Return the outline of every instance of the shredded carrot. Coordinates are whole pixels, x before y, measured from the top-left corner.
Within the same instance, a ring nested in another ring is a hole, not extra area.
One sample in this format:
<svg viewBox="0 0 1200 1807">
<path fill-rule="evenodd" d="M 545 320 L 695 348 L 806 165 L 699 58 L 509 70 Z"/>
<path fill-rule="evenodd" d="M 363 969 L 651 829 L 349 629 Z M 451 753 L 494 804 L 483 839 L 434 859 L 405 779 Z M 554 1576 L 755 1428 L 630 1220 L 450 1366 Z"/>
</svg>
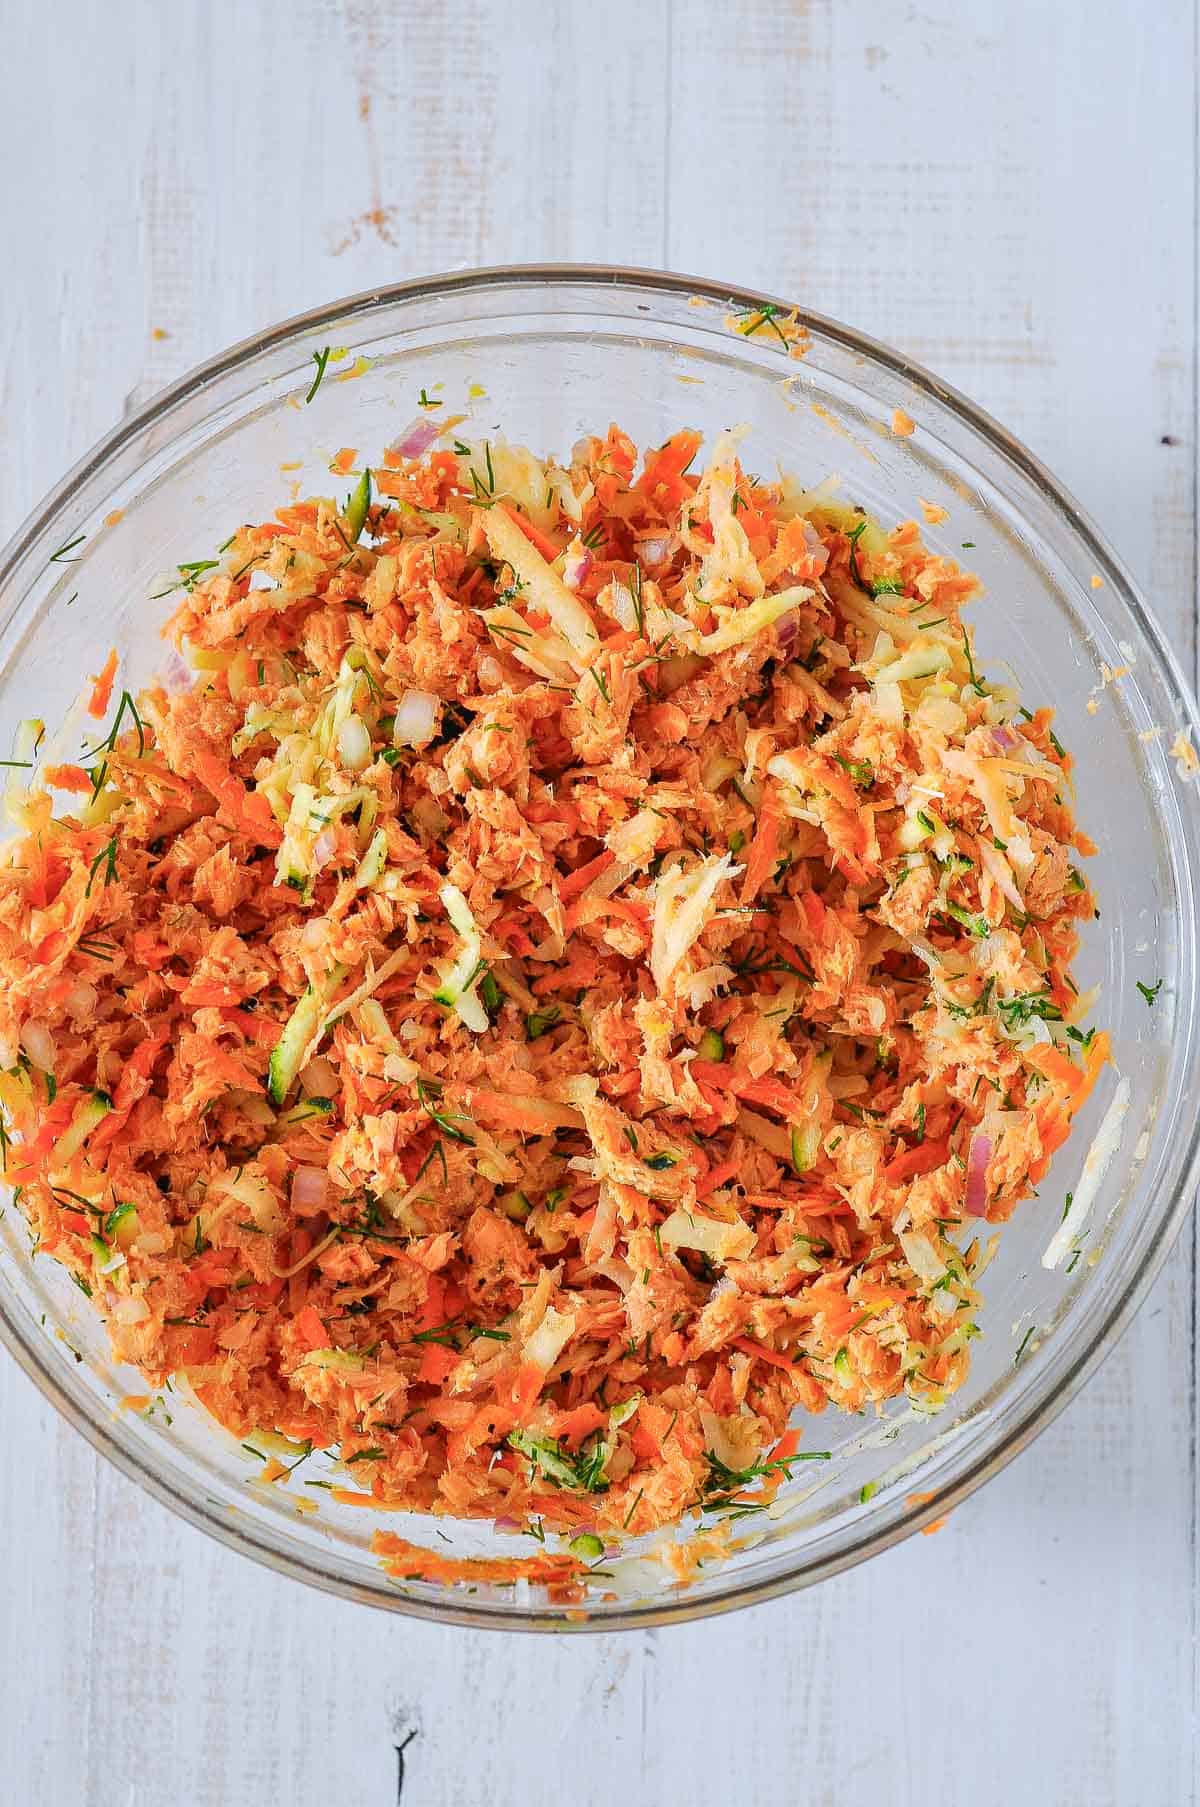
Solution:
<svg viewBox="0 0 1200 1807">
<path fill-rule="evenodd" d="M 607 850 L 574 872 L 559 885 L 558 894 L 561 902 L 565 902 L 573 898 L 612 866 L 615 862 L 615 855 Z"/>
<path fill-rule="evenodd" d="M 949 1148 L 948 1140 L 944 1138 L 916 1145 L 901 1152 L 888 1163 L 884 1171 L 885 1177 L 889 1183 L 896 1184 L 912 1178 L 918 1175 L 935 1171 L 943 1166 L 948 1158 Z"/>
<path fill-rule="evenodd" d="M 93 687 L 88 704 L 88 712 L 94 719 L 101 719 L 108 710 L 118 667 L 118 652 L 113 648 L 100 672 L 92 680 Z"/>
<path fill-rule="evenodd" d="M 390 1533 L 376 1532 L 371 1544 L 389 1572 L 401 1578 L 477 1584 L 488 1582 L 510 1583 L 519 1580 L 537 1581 L 558 1587 L 573 1583 L 585 1571 L 585 1565 L 580 1559 L 567 1553 L 547 1552 L 527 1557 L 499 1558 L 460 1558 L 448 1557 Z"/>
<path fill-rule="evenodd" d="M 778 856 L 779 837 L 782 823 L 782 812 L 779 802 L 777 787 L 772 784 L 767 787 L 759 813 L 757 828 L 747 862 L 740 895 L 740 903 L 744 906 L 753 902 L 771 874 Z"/>
<path fill-rule="evenodd" d="M 294 1321 L 295 1334 L 308 1349 L 315 1350 L 328 1347 L 330 1343 L 330 1334 L 314 1307 L 310 1305 L 303 1310 Z"/>
<path fill-rule="evenodd" d="M 93 779 L 82 766 L 67 764 L 44 767 L 42 774 L 43 781 L 47 786 L 58 790 L 90 795 L 93 789 Z"/>
<path fill-rule="evenodd" d="M 504 513 L 513 520 L 523 534 L 548 562 L 552 563 L 562 554 L 562 548 L 546 534 L 540 531 L 532 521 L 507 503 L 500 504 Z"/>
<path fill-rule="evenodd" d="M 775 1367 L 781 1368 L 789 1372 L 798 1371 L 800 1364 L 788 1357 L 781 1351 L 746 1338 L 739 1337 L 732 1339 L 733 1346 Z"/>
</svg>

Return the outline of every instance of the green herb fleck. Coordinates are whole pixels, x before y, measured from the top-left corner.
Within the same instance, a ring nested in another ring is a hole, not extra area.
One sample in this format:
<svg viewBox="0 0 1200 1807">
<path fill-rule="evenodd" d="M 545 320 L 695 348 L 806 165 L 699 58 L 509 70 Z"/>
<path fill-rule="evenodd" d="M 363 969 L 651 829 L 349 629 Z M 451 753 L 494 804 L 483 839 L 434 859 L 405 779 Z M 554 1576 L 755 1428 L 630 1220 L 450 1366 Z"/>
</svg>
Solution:
<svg viewBox="0 0 1200 1807">
<path fill-rule="evenodd" d="M 326 346 L 319 352 L 312 353 L 311 357 L 316 367 L 316 373 L 310 388 L 305 397 L 305 405 L 311 403 L 320 386 L 325 374 L 332 347 Z"/>
<path fill-rule="evenodd" d="M 526 1015 L 525 1023 L 528 1040 L 536 1040 L 558 1024 L 561 1014 L 560 1006 L 553 1003 Z"/>
</svg>

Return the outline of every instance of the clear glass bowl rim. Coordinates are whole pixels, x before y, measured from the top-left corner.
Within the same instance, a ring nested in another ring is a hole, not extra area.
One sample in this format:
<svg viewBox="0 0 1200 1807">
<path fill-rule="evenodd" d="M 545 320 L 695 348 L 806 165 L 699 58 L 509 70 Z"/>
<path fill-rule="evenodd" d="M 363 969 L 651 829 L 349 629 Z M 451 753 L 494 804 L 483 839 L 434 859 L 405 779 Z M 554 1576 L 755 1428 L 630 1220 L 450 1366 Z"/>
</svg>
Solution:
<svg viewBox="0 0 1200 1807">
<path fill-rule="evenodd" d="M 81 1409 L 60 1382 L 35 1338 L 7 1311 L 0 1287 L 0 1340 L 49 1402 L 110 1462 L 173 1512 L 235 1551 L 328 1593 L 426 1620 L 488 1629 L 604 1632 L 688 1621 L 775 1598 L 827 1579 L 896 1544 L 958 1505 L 1022 1451 L 1060 1413 L 1118 1342 L 1152 1286 L 1187 1216 L 1200 1178 L 1200 1118 L 1197 1114 L 1175 1161 L 1177 1176 L 1170 1198 L 1157 1204 L 1140 1257 L 1088 1335 L 1077 1339 L 1066 1359 L 1046 1363 L 1008 1408 L 1008 1429 L 993 1448 L 984 1435 L 977 1458 L 891 1522 L 863 1521 L 835 1551 L 758 1580 L 736 1582 L 724 1592 L 694 1601 L 685 1590 L 617 1611 L 573 1617 L 558 1609 L 530 1615 L 447 1591 L 444 1603 L 407 1598 L 386 1587 L 357 1584 L 275 1544 L 267 1533 L 239 1524 L 180 1490 L 113 1438 L 104 1424 Z M 708 278 L 633 266 L 575 263 L 488 266 L 429 275 L 359 293 L 291 317 L 201 363 L 129 414 L 82 457 L 44 497 L 0 551 L 0 599 L 22 575 L 21 567 L 81 486 L 97 478 L 132 442 L 219 378 L 309 333 L 363 320 L 396 304 L 513 287 L 621 288 L 683 300 L 694 296 L 727 309 L 753 311 L 768 304 L 791 313 L 815 335 L 890 373 L 944 408 L 1025 478 L 1086 546 L 1095 563 L 1113 579 L 1185 727 L 1200 743 L 1200 710 L 1172 649 L 1125 566 L 1077 502 L 1035 456 L 984 410 L 918 363 L 867 335 L 792 300 Z M 1200 800 L 1180 798 L 1183 813 L 1200 819 Z M 1163 1105 L 1177 1121 L 1183 1100 L 1177 1091 Z M 1191 1078 L 1200 1079 L 1200 1058 L 1192 1051 Z"/>
</svg>

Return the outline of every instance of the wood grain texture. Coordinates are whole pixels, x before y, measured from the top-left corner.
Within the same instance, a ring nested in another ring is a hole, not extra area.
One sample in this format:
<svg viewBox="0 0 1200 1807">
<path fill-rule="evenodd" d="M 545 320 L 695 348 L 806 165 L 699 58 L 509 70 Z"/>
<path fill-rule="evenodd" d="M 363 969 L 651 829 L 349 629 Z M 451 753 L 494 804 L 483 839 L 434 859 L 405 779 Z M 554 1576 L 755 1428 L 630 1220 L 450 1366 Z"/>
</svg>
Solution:
<svg viewBox="0 0 1200 1807">
<path fill-rule="evenodd" d="M 558 258 L 670 265 L 781 291 L 903 346 L 1004 419 L 1073 489 L 1126 557 L 1194 668 L 1196 571 L 1196 23 L 1192 1 L 992 0 L 786 0 L 415 4 L 285 0 L 130 0 L 121 8 L 8 0 L 0 104 L 7 179 L 0 191 L 7 269 L 0 315 L 0 531 L 5 532 L 126 405 L 229 342 L 300 308 L 383 281 L 461 264 Z M 696 1628 L 564 1643 L 426 1628 L 329 1601 L 221 1551 L 144 1498 L 65 1428 L 9 1361 L 1 1362 L 0 1804 L 228 1807 L 267 1799 L 391 1804 L 405 1738 L 405 1801 L 435 1807 L 698 1803 L 778 1798 L 812 1807 L 939 1801 L 981 1807 L 1177 1807 L 1196 1798 L 1195 1246 L 1188 1237 L 1126 1340 L 1064 1417 L 947 1526 L 813 1593 Z"/>
</svg>

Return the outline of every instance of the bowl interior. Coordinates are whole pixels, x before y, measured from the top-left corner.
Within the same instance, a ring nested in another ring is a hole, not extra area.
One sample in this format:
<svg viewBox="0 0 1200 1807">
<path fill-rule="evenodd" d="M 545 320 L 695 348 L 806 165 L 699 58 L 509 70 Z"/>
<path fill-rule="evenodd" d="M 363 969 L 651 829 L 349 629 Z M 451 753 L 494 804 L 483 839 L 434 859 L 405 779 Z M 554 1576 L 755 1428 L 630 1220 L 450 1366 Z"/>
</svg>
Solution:
<svg viewBox="0 0 1200 1807">
<path fill-rule="evenodd" d="M 432 281 L 298 322 L 194 375 L 99 447 L 12 544 L 0 580 L 0 750 L 30 712 L 51 724 L 62 759 L 76 759 L 86 732 L 80 692 L 115 644 L 129 689 L 161 672 L 175 567 L 213 554 L 240 522 L 267 517 L 294 486 L 305 496 L 346 487 L 327 467 L 343 445 L 372 461 L 412 418 L 421 388 L 469 420 L 463 429 L 566 455 L 579 436 L 616 420 L 641 444 L 660 442 L 675 427 L 752 427 L 742 457 L 750 470 L 842 477 L 842 495 L 892 523 L 938 504 L 947 518 L 923 529 L 932 548 L 980 572 L 988 594 L 972 609 L 983 670 L 1013 674 L 1029 706 L 1054 705 L 1059 736 L 1077 756 L 1078 818 L 1100 847 L 1089 868 L 1103 914 L 1086 934 L 1075 977 L 1101 989 L 1094 1020 L 1109 1029 L 1131 1104 L 1077 1259 L 1051 1273 L 1040 1261 L 1118 1079 L 1111 1069 L 1040 1192 L 1004 1230 L 983 1287 L 986 1302 L 970 1380 L 932 1419 L 897 1405 L 882 1419 L 824 1417 L 805 1428 L 804 1446 L 833 1452 L 831 1461 L 800 1465 L 773 1515 L 744 1521 L 742 1546 L 679 1593 L 659 1563 L 629 1561 L 572 1622 L 605 1625 L 712 1609 L 822 1576 L 901 1535 L 969 1487 L 1026 1439 L 1106 1347 L 1152 1275 L 1178 1221 L 1194 1154 L 1194 1125 L 1180 1110 L 1196 1080 L 1197 1047 L 1187 1004 L 1194 980 L 1197 817 L 1193 791 L 1179 780 L 1169 746 L 1190 717 L 1184 688 L 1118 564 L 1026 456 L 932 379 L 827 323 L 814 322 L 808 355 L 792 359 L 768 319 L 747 336 L 729 323 L 751 300 L 668 279 L 518 272 Z M 19 1211 L 0 1221 L 0 1330 L 33 1375 L 99 1446 L 205 1528 L 319 1584 L 421 1613 L 509 1625 L 565 1623 L 561 1609 L 522 1589 L 451 1589 L 387 1579 L 368 1547 L 376 1526 L 432 1543 L 432 1522 L 340 1507 L 311 1483 L 331 1479 L 315 1457 L 282 1489 L 252 1483 L 258 1464 L 180 1394 L 157 1397 L 147 1412 L 114 1408 L 143 1383 L 112 1364 L 103 1330 L 57 1263 L 33 1256 Z M 454 1554 L 533 1553 L 528 1541 L 439 1519 Z M 311 403 L 304 401 L 325 345 L 336 352 Z M 897 406 L 918 424 L 911 437 L 890 431 Z M 1165 980 L 1152 1009 L 1135 986 Z"/>
</svg>

